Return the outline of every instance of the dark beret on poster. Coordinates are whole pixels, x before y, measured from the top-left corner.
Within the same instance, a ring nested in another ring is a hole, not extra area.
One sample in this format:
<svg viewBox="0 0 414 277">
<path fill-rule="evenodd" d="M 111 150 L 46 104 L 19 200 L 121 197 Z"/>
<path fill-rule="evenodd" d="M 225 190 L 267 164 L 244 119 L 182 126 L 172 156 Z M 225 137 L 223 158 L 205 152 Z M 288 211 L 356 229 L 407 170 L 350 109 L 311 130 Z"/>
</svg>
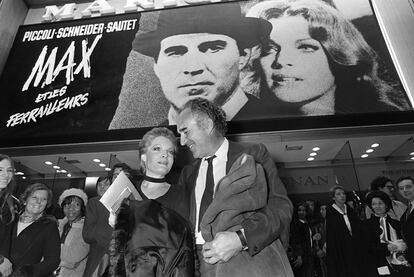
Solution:
<svg viewBox="0 0 414 277">
<path fill-rule="evenodd" d="M 159 15 L 156 30 L 137 35 L 134 40 L 132 46 L 134 50 L 148 56 L 154 57 L 159 54 L 160 42 L 167 37 L 184 34 L 202 33 L 219 34 L 229 36 L 237 41 L 239 49 L 248 48 L 266 41 L 268 38 L 272 28 L 271 24 L 265 20 L 257 18 L 244 17 L 241 12 L 240 4 L 236 3 L 222 3 L 218 4 L 189 6 L 179 8 L 162 10 Z"/>
</svg>

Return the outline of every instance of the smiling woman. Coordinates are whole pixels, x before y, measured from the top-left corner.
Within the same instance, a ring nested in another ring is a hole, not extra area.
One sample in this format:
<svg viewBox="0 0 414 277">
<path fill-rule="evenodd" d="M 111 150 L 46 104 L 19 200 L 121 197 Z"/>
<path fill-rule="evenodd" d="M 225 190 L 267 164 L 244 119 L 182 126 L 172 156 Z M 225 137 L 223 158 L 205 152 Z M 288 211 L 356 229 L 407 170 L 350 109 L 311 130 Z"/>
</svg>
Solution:
<svg viewBox="0 0 414 277">
<path fill-rule="evenodd" d="M 17 222 L 14 223 L 12 235 L 11 252 L 11 261 L 13 265 L 13 276 L 36 277 L 47 276 L 53 272 L 59 265 L 60 249 L 60 244 L 58 228 L 56 219 L 45 214 L 45 209 L 51 206 L 52 200 L 52 191 L 45 185 L 40 183 L 36 183 L 29 186 L 21 196 L 21 200 L 24 205 L 24 210 Z"/>
<path fill-rule="evenodd" d="M 168 276 L 174 272 L 174 276 L 194 276 L 193 246 L 191 229 L 186 219 L 187 203 L 188 203 L 187 194 L 183 188 L 169 184 L 165 177 L 170 171 L 173 164 L 176 150 L 176 138 L 171 130 L 164 128 L 153 128 L 144 135 L 139 147 L 141 162 L 141 167 L 144 177 L 136 186 L 144 201 L 124 201 L 117 219 L 113 236 L 111 259 L 111 276 L 137 276 L 147 272 L 149 276 Z"/>
<path fill-rule="evenodd" d="M 12 194 L 15 188 L 14 171 L 15 171 L 12 159 L 6 155 L 0 154 L 0 239 L 0 275 L 7 276 L 12 270 L 8 252 L 10 240 L 12 222 L 14 221 L 15 213 L 14 205 L 13 201 Z"/>
<path fill-rule="evenodd" d="M 61 261 L 57 276 L 61 277 L 78 276 L 82 276 L 85 269 L 87 260 L 86 259 L 89 252 L 89 245 L 83 239 L 82 234 L 84 223 L 85 208 L 88 201 L 88 198 L 86 194 L 82 189 L 72 188 L 64 191 L 59 198 L 58 204 L 62 207 L 65 217 L 59 220 L 59 227 L 61 246 Z"/>
</svg>

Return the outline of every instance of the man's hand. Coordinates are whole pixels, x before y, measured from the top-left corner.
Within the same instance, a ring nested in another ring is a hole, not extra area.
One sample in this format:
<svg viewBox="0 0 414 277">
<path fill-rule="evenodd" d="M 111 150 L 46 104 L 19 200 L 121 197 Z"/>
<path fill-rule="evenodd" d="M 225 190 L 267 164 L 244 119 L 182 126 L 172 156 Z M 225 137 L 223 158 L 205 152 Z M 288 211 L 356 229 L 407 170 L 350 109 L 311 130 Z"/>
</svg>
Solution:
<svg viewBox="0 0 414 277">
<path fill-rule="evenodd" d="M 214 240 L 211 241 L 204 244 L 202 252 L 204 261 L 210 264 L 214 264 L 218 262 L 226 262 L 239 253 L 242 249 L 242 245 L 240 240 L 236 232 L 229 232 L 220 232 L 216 234 Z"/>
<path fill-rule="evenodd" d="M 322 239 L 320 238 L 322 238 L 320 233 L 316 233 L 313 237 L 314 242 L 315 241 L 318 241 Z"/>
<path fill-rule="evenodd" d="M 3 261 L 4 262 L 0 264 L 0 270 L 1 276 L 5 276 L 3 277 L 9 276 L 12 272 L 12 264 L 5 256 Z"/>
</svg>

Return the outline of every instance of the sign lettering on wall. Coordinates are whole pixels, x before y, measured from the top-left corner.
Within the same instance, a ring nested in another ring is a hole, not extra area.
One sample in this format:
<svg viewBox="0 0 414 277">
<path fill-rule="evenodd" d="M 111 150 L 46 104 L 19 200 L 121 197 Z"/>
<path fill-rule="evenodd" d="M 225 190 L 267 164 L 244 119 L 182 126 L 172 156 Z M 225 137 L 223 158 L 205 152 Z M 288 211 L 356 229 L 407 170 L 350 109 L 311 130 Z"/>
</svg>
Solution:
<svg viewBox="0 0 414 277">
<path fill-rule="evenodd" d="M 125 0 L 125 4 L 121 12 L 135 12 L 155 9 L 159 9 L 191 5 L 230 1 L 232 0 Z M 51 21 L 66 20 L 74 18 L 77 7 L 76 3 L 68 3 L 60 7 L 54 5 L 46 6 L 44 15 L 42 16 L 43 20 L 47 22 Z M 106 0 L 96 0 L 80 12 L 81 17 L 85 17 L 114 14 L 117 10 L 109 4 Z"/>
</svg>

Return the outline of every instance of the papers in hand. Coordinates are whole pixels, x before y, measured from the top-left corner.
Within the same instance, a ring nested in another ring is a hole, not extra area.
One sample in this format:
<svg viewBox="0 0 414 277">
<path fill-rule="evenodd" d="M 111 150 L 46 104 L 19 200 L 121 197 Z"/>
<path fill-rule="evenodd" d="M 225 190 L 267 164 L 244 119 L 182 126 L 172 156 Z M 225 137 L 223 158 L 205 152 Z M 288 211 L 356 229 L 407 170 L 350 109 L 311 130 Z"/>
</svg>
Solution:
<svg viewBox="0 0 414 277">
<path fill-rule="evenodd" d="M 101 198 L 100 201 L 110 212 L 116 214 L 119 209 L 123 199 L 128 198 L 132 195 L 135 200 L 142 200 L 142 198 L 137 190 L 127 176 L 121 171 L 120 173 L 107 190 Z"/>
</svg>

